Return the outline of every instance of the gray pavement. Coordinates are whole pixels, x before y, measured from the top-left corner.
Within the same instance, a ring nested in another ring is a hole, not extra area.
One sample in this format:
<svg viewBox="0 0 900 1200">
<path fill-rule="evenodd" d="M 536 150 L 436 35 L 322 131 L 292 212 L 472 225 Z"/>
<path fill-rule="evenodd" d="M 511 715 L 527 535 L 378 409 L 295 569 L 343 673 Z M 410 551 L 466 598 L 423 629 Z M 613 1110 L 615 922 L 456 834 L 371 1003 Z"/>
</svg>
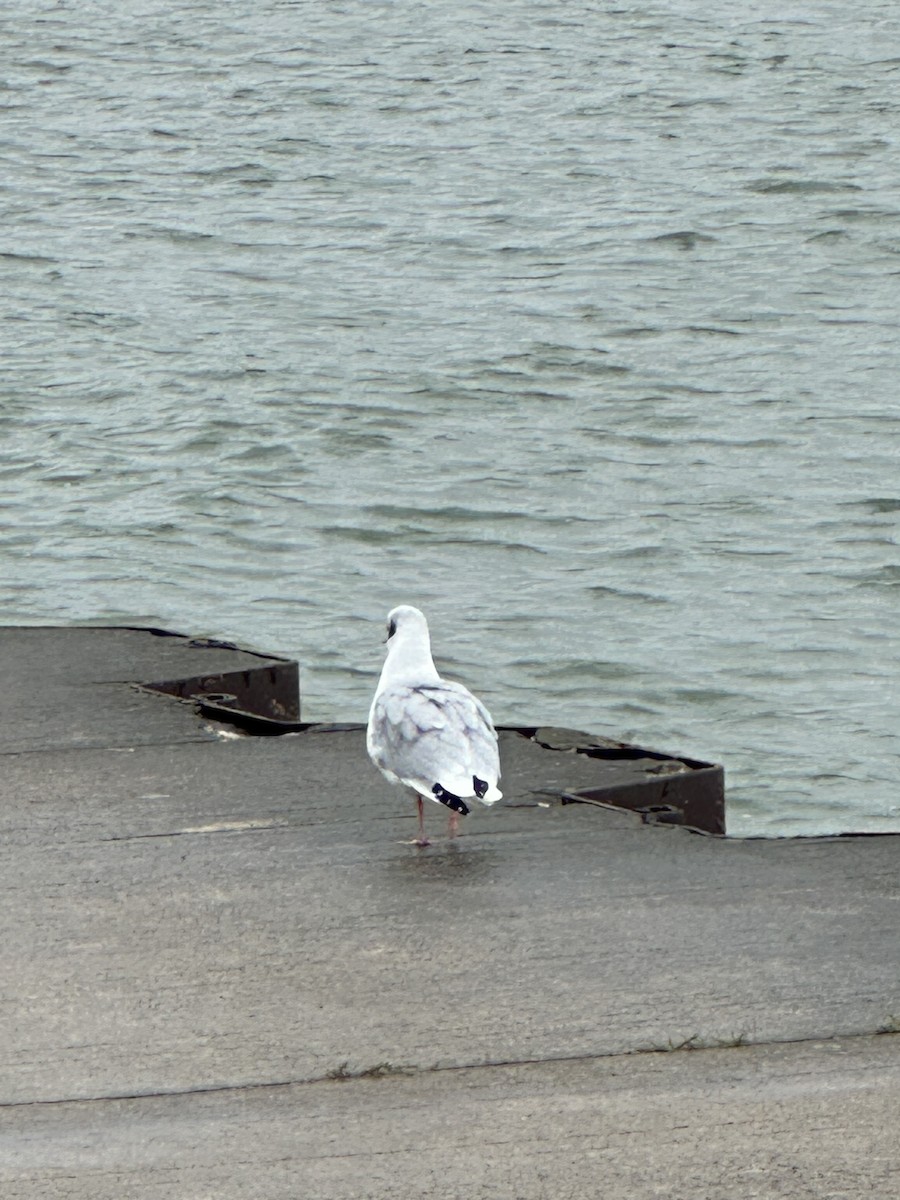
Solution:
<svg viewBox="0 0 900 1200">
<path fill-rule="evenodd" d="M 596 764 L 576 752 L 551 751 L 512 731 L 502 734 L 505 804 L 473 813 L 454 842 L 444 839 L 441 811 L 428 812 L 436 844 L 414 848 L 415 809 L 367 763 L 362 729 L 313 728 L 278 738 L 243 737 L 203 719 L 188 705 L 137 690 L 134 682 L 245 668 L 254 657 L 131 630 L 0 630 L 0 815 L 3 903 L 0 907 L 0 1197 L 590 1197 L 894 1197 L 897 1193 L 900 1038 L 899 838 L 889 836 L 790 841 L 732 841 L 642 824 L 632 814 L 559 802 L 563 792 L 591 786 Z"/>
</svg>

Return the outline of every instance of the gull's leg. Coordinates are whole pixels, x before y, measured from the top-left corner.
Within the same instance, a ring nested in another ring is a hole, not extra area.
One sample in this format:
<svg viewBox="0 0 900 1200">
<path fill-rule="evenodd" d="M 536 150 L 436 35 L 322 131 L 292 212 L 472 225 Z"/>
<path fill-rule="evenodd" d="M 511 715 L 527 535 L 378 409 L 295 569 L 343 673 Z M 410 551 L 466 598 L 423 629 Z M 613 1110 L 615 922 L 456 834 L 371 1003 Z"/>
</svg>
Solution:
<svg viewBox="0 0 900 1200">
<path fill-rule="evenodd" d="M 424 802 L 422 796 L 416 793 L 416 797 L 418 809 L 419 836 L 414 844 L 420 847 L 425 847 L 431 844 L 425 833 L 424 822 Z"/>
<path fill-rule="evenodd" d="M 455 811 L 451 811 L 448 824 L 448 838 L 456 838 L 458 831 L 459 814 Z"/>
</svg>

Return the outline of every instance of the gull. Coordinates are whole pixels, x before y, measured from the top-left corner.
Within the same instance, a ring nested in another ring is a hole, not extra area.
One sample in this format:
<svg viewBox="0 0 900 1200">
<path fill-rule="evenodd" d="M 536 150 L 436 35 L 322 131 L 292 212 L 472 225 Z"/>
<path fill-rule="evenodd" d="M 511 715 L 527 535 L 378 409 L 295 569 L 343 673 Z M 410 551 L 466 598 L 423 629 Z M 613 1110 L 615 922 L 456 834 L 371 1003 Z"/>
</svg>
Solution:
<svg viewBox="0 0 900 1200">
<path fill-rule="evenodd" d="M 457 833 L 458 815 L 469 814 L 468 800 L 474 797 L 489 807 L 503 796 L 497 786 L 500 775 L 497 735 L 485 706 L 461 684 L 440 678 L 432 658 L 427 618 L 415 607 L 401 604 L 388 614 L 387 654 L 370 711 L 367 730 L 367 747 L 370 758 L 390 782 L 403 784 L 413 791 L 418 807 L 419 836 L 414 843 L 420 847 L 430 845 L 424 830 L 424 797 L 451 809 L 447 834 L 452 837 Z"/>
</svg>

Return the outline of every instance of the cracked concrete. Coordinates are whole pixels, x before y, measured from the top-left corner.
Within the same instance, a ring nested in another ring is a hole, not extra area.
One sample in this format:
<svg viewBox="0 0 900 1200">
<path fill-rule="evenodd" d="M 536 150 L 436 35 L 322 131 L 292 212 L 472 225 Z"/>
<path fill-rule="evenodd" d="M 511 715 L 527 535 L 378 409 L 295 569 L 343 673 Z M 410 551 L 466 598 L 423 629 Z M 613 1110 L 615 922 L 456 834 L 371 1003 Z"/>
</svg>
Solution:
<svg viewBox="0 0 900 1200">
<path fill-rule="evenodd" d="M 128 682 L 244 665 L 239 653 L 123 630 L 6 630 L 1 630 L 0 813 L 3 846 L 0 1002 L 0 1194 L 7 1200 L 36 1197 L 522 1197 L 894 1197 L 900 1041 L 891 1033 L 900 1012 L 900 838 L 872 837 L 806 841 L 726 841 L 641 825 L 633 815 L 551 800 L 590 782 L 591 760 L 503 735 L 505 806 L 469 817 L 458 840 L 413 848 L 414 811 L 368 764 L 360 730 L 311 730 L 278 738 L 225 738 L 188 706 L 137 691 Z"/>
</svg>

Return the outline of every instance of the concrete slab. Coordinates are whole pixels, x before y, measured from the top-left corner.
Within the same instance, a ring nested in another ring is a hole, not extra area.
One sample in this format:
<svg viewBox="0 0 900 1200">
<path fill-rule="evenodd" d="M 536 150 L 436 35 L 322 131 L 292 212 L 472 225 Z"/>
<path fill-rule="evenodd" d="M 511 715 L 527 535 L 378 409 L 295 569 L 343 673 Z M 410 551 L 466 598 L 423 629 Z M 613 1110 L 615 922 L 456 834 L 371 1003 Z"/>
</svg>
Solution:
<svg viewBox="0 0 900 1200">
<path fill-rule="evenodd" d="M 33 755 L 6 758 L 0 831 L 8 856 L 0 930 L 8 965 L 0 998 L 26 1000 L 18 1033 L 6 1056 L 5 1095 L 20 1101 L 314 1079 L 348 1061 L 357 1070 L 385 1060 L 416 1068 L 618 1052 L 695 1040 L 770 1040 L 873 1031 L 900 1008 L 897 986 L 897 840 L 892 838 L 796 843 L 730 842 L 640 825 L 634 817 L 588 806 L 536 805 L 588 764 L 575 756 L 549 753 L 512 734 L 503 739 L 511 808 L 472 814 L 460 839 L 420 852 L 407 843 L 414 830 L 413 807 L 370 768 L 359 731 L 54 754 L 40 768 Z"/>
<path fill-rule="evenodd" d="M 776 1046 L 526 1064 L 104 1102 L 56 1104 L 0 1110 L 0 1187 L 5 1200 L 32 1200 L 36 1197 L 96 1200 L 195 1198 L 374 1200 L 496 1200 L 551 1200 L 685 1198 L 725 1200 L 895 1197 L 898 1159 L 896 1117 L 900 1100 L 900 1053 L 896 1038 L 863 1038 Z"/>
<path fill-rule="evenodd" d="M 0 752 L 143 744 L 207 739 L 211 736 L 190 712 L 148 693 L 129 687 L 130 683 L 244 669 L 273 661 L 255 653 L 231 649 L 199 639 L 135 629 L 98 627 L 94 628 L 36 627 L 0 627 L 0 660 L 4 680 L 0 695 Z"/>
<path fill-rule="evenodd" d="M 0 993 L 0 1195 L 255 1196 L 581 1196 L 594 1175 L 612 1195 L 875 1196 L 893 1153 L 877 1124 L 898 1098 L 897 1037 L 876 1032 L 900 1026 L 898 837 L 741 843 L 643 825 L 631 814 L 558 801 L 562 793 L 588 785 L 591 760 L 507 733 L 502 744 L 506 804 L 467 819 L 462 837 L 421 851 L 409 844 L 415 825 L 413 807 L 368 764 L 361 729 L 312 730 L 279 738 L 230 738 L 182 704 L 134 692 L 127 679 L 170 676 L 148 651 L 166 638 L 130 650 L 117 631 L 90 630 L 91 677 L 65 676 L 65 631 L 55 631 L 44 659 L 34 630 L 4 668 L 6 710 L 18 713 L 17 690 L 48 706 L 43 726 L 6 730 L 0 754 L 0 940 L 4 957 Z M 81 693 L 84 725 L 75 746 L 53 704 Z M 83 689 L 103 689 L 109 703 L 88 704 Z M 718 1045 L 701 1053 L 646 1053 Z M 7 629 L 0 650 L 17 643 Z"/>
</svg>

